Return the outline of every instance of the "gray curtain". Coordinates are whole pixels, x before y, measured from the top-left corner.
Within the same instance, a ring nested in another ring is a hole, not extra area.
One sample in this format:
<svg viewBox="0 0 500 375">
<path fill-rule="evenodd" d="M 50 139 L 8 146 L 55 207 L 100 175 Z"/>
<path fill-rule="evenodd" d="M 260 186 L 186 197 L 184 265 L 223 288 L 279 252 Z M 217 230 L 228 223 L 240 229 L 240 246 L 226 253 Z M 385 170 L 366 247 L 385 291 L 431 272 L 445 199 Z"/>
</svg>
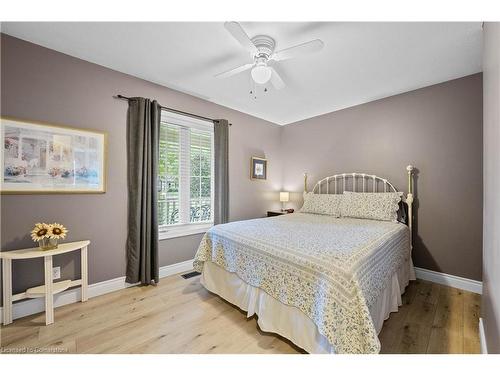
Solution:
<svg viewBox="0 0 500 375">
<path fill-rule="evenodd" d="M 158 283 L 159 279 L 158 250 L 157 191 L 158 160 L 159 144 L 159 128 L 161 112 L 161 108 L 156 101 L 152 102 L 148 99 L 136 97 L 129 100 L 127 128 L 128 202 L 128 233 L 126 246 L 127 256 L 126 282 L 148 284 Z"/>
<path fill-rule="evenodd" d="M 228 155 L 229 131 L 229 124 L 227 120 L 222 119 L 214 121 L 214 186 L 214 224 L 219 224 L 229 222 L 229 178 Z"/>
</svg>

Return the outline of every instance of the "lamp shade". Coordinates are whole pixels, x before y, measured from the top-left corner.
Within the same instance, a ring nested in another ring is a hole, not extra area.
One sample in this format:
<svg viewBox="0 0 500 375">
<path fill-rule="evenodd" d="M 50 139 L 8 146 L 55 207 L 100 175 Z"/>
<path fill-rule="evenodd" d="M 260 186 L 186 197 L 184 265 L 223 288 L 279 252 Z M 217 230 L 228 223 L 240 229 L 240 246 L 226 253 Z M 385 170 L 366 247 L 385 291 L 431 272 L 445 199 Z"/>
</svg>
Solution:
<svg viewBox="0 0 500 375">
<path fill-rule="evenodd" d="M 254 81 L 259 84 L 264 84 L 270 80 L 272 73 L 271 69 L 265 64 L 259 63 L 251 70 L 251 75 Z"/>
<path fill-rule="evenodd" d="M 288 202 L 289 200 L 289 192 L 280 192 L 280 202 Z"/>
</svg>

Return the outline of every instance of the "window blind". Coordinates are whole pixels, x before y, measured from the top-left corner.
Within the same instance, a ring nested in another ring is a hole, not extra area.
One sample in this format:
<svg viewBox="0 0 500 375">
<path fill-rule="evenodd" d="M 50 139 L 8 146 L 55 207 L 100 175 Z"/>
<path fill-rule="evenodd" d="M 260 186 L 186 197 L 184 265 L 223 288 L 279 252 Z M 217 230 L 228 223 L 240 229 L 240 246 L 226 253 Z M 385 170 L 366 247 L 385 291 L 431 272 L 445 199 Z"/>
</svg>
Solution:
<svg viewBox="0 0 500 375">
<path fill-rule="evenodd" d="M 158 198 L 159 226 L 178 226 L 213 222 L 213 189 L 214 183 L 213 178 L 214 174 L 213 167 L 213 124 L 207 121 L 195 120 L 188 117 L 163 111 L 160 126 L 159 175 L 159 194 Z"/>
</svg>

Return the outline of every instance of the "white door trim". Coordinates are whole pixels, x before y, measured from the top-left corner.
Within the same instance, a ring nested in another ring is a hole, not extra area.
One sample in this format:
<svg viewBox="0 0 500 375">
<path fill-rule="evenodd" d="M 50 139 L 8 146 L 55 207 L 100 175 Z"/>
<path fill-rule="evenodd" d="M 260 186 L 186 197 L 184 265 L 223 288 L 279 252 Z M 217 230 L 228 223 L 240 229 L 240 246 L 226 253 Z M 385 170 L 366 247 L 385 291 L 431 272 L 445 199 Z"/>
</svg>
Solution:
<svg viewBox="0 0 500 375">
<path fill-rule="evenodd" d="M 480 341 L 481 353 L 484 354 L 488 354 L 487 345 L 484 328 L 483 318 L 479 318 L 479 331 Z"/>
</svg>

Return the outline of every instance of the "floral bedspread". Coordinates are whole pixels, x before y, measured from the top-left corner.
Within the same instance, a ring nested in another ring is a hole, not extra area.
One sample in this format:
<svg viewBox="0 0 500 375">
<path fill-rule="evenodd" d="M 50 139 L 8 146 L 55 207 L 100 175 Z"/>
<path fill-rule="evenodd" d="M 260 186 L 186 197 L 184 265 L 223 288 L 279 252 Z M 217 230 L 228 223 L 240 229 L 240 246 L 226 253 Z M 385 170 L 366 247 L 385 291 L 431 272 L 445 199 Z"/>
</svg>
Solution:
<svg viewBox="0 0 500 375">
<path fill-rule="evenodd" d="M 260 288 L 282 303 L 299 308 L 304 313 L 315 323 L 320 333 L 327 338 L 337 353 L 379 353 L 380 343 L 372 321 L 369 309 L 390 281 L 391 277 L 410 255 L 409 229 L 401 223 L 361 219 L 335 218 L 331 216 L 299 213 L 235 222 L 212 227 L 204 236 L 195 257 L 194 268 L 201 273 L 204 261 L 212 261 L 226 270 L 235 273 L 248 284 Z"/>
</svg>

